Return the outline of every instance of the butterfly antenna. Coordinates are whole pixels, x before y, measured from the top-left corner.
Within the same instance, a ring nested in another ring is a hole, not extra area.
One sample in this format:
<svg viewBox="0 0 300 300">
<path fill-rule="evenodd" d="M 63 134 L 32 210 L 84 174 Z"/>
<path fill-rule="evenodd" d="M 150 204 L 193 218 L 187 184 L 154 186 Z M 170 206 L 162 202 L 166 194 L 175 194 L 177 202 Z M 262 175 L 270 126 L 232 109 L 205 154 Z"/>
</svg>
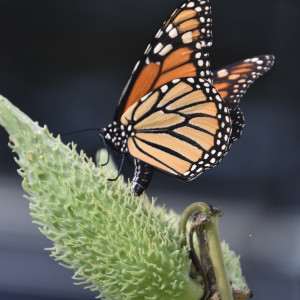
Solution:
<svg viewBox="0 0 300 300">
<path fill-rule="evenodd" d="M 80 133 L 90 131 L 100 131 L 100 129 L 98 128 L 91 128 L 87 129 L 84 129 L 70 132 L 61 134 L 61 136 L 66 136 L 68 135 Z"/>
<path fill-rule="evenodd" d="M 109 178 L 108 180 L 111 181 L 116 181 L 119 177 L 121 173 L 121 170 L 123 166 L 124 160 L 124 154 L 122 154 L 122 158 L 121 163 L 119 168 L 117 177 L 112 179 Z"/>
<path fill-rule="evenodd" d="M 110 154 L 108 150 L 108 149 L 104 136 L 101 134 L 100 134 L 102 138 L 102 140 L 104 147 L 108 154 L 107 161 L 104 163 L 99 165 L 102 167 L 105 166 L 109 163 L 110 158 Z"/>
</svg>

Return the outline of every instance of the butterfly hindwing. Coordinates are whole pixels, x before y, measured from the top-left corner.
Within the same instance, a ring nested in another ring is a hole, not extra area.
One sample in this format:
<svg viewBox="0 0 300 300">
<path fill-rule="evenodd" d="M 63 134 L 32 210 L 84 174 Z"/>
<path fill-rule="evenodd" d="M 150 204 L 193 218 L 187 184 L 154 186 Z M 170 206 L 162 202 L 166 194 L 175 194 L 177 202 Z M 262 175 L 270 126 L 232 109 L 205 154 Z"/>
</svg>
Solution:
<svg viewBox="0 0 300 300">
<path fill-rule="evenodd" d="M 220 70 L 213 72 L 213 84 L 220 94 L 230 109 L 235 109 L 238 105 L 241 98 L 245 93 L 249 87 L 256 79 L 260 77 L 271 68 L 274 63 L 274 56 L 270 55 L 262 55 L 255 57 L 251 58 L 231 64 L 231 65 L 226 66 Z"/>
<path fill-rule="evenodd" d="M 212 43 L 211 25 L 212 25 L 210 0 L 189 0 L 176 9 L 158 31 L 153 40 L 147 47 L 142 57 L 137 63 L 127 84 L 121 96 L 115 116 L 115 120 L 119 120 L 121 116 L 131 105 L 135 103 L 142 97 L 151 91 L 177 78 L 200 77 L 211 82 L 211 77 L 210 64 L 207 49 Z"/>
<path fill-rule="evenodd" d="M 241 137 L 242 131 L 245 124 L 245 120 L 242 112 L 238 106 L 240 100 L 252 83 L 270 69 L 274 63 L 274 56 L 270 55 L 262 55 L 259 56 L 236 62 L 221 69 L 213 72 L 213 84 L 220 94 L 229 108 L 232 125 L 232 132 L 229 147 L 235 141 Z"/>
<path fill-rule="evenodd" d="M 173 80 L 152 91 L 129 108 L 121 117 L 121 125 L 126 126 L 132 126 L 132 133 L 128 140 L 128 150 L 132 156 L 160 170 L 175 176 L 183 180 L 192 180 L 206 170 L 214 167 L 227 152 L 231 133 L 231 124 L 229 110 L 217 91 L 209 82 L 198 78 L 183 78 Z"/>
</svg>

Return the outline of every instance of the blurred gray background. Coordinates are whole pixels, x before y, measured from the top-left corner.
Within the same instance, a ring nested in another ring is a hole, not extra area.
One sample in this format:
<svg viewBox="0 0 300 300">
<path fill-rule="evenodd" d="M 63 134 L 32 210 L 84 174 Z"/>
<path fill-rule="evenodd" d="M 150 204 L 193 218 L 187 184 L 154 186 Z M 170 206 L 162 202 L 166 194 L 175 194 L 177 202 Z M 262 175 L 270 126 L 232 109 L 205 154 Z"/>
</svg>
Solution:
<svg viewBox="0 0 300 300">
<path fill-rule="evenodd" d="M 243 271 L 256 299 L 289 300 L 300 300 L 300 241 L 299 108 L 300 1 L 296 0 L 212 0 L 214 43 L 211 53 L 212 68 L 219 68 L 234 61 L 261 54 L 274 54 L 277 60 L 273 69 L 253 85 L 242 100 L 241 107 L 245 115 L 246 123 L 242 138 L 233 145 L 230 152 L 217 168 L 207 172 L 192 182 L 180 182 L 164 174 L 156 173 L 147 195 L 158 196 L 158 203 L 174 209 L 179 213 L 189 204 L 196 201 L 204 201 L 224 209 L 224 216 L 220 219 L 221 235 L 241 257 Z M 84 0 L 38 0 L 0 0 L 0 92 L 33 119 L 45 124 L 56 134 L 87 128 L 104 126 L 111 121 L 120 95 L 134 65 L 157 29 L 182 0 Z M 93 299 L 96 294 L 73 285 L 72 272 L 58 265 L 43 248 L 51 246 L 51 242 L 41 235 L 29 216 L 28 201 L 22 197 L 21 180 L 17 174 L 13 156 L 7 145 L 8 137 L 5 131 L 0 128 L 0 299 L 18 300 L 23 299 Z M 100 142 L 95 131 L 64 137 L 65 142 L 73 140 L 90 155 L 94 156 Z M 132 167 L 127 163 L 123 169 L 127 177 L 132 175 Z"/>
</svg>

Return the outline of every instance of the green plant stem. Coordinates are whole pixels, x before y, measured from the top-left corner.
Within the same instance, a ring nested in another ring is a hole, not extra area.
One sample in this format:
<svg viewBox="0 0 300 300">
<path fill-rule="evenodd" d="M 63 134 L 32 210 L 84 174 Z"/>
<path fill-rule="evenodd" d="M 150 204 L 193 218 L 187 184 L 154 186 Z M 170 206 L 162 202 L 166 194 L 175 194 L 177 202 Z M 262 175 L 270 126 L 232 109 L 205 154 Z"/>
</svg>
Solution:
<svg viewBox="0 0 300 300">
<path fill-rule="evenodd" d="M 218 288 L 220 296 L 222 300 L 232 300 L 233 296 L 227 274 L 222 252 L 218 226 L 218 218 L 220 213 L 214 213 L 205 227 L 205 231 L 210 252 L 211 262 L 212 262 Z"/>
<path fill-rule="evenodd" d="M 206 215 L 210 215 L 211 211 L 209 206 L 206 203 L 202 202 L 197 202 L 190 205 L 183 211 L 179 224 L 179 234 L 183 235 L 182 246 L 186 246 L 187 245 L 186 232 L 186 226 L 188 222 L 188 220 L 191 216 L 192 214 L 196 212 L 200 212 Z"/>
<path fill-rule="evenodd" d="M 218 222 L 218 218 L 220 214 L 220 211 L 207 205 L 207 204 L 202 202 L 198 202 L 191 205 L 187 207 L 184 211 L 180 220 L 179 227 L 179 234 L 183 234 L 182 246 L 187 246 L 186 227 L 189 217 L 194 213 L 198 212 L 207 217 L 207 222 L 203 225 L 208 246 L 208 251 L 214 272 L 216 282 L 218 287 L 218 291 L 222 300 L 232 300 L 233 298 L 229 280 L 227 274 L 222 252 L 221 243 L 219 235 Z"/>
</svg>

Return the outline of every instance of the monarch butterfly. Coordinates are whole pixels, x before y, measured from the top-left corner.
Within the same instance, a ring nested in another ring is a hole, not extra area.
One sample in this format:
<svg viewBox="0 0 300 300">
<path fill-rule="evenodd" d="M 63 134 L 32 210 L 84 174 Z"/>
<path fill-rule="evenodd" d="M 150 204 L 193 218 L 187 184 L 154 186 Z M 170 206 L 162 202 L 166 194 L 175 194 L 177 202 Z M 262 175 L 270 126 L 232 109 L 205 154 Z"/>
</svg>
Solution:
<svg viewBox="0 0 300 300">
<path fill-rule="evenodd" d="M 211 73 L 208 49 L 212 44 L 212 28 L 211 8 L 209 0 L 189 0 L 182 4 L 162 25 L 140 59 L 135 66 L 128 82 L 120 98 L 113 122 L 101 130 L 101 134 L 110 145 L 123 154 L 130 154 L 134 159 L 135 170 L 131 188 L 136 195 L 140 195 L 148 186 L 152 178 L 153 168 L 162 171 L 179 179 L 188 181 L 193 179 L 205 171 L 216 166 L 227 153 L 232 143 L 240 137 L 244 123 L 244 117 L 238 106 L 240 99 L 251 83 L 271 68 L 275 58 L 271 55 L 264 55 L 244 60 L 225 67 L 215 72 Z"/>
</svg>

